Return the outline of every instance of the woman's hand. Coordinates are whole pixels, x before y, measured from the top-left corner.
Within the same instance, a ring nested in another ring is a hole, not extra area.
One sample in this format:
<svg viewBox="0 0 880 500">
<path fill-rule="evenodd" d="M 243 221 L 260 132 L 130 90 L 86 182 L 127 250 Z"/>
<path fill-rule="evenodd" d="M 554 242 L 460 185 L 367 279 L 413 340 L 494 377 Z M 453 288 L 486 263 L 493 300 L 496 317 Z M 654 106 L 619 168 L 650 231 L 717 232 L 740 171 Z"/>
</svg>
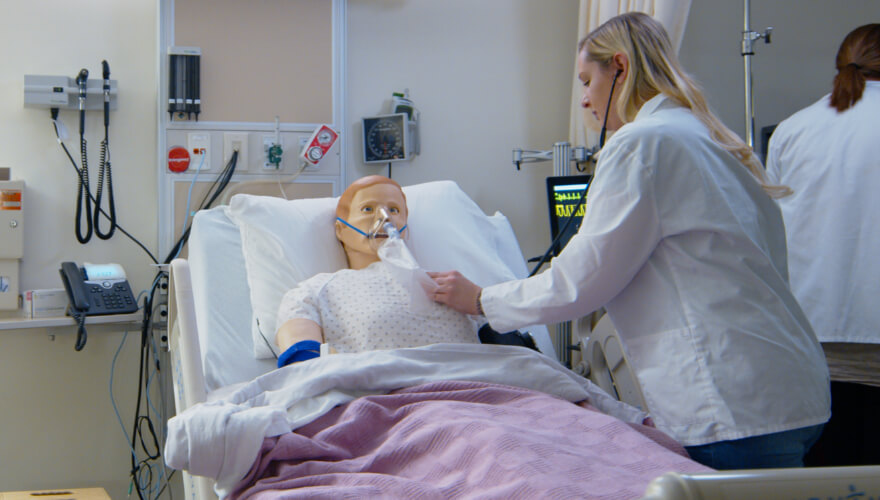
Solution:
<svg viewBox="0 0 880 500">
<path fill-rule="evenodd" d="M 428 275 L 438 284 L 437 288 L 432 297 L 434 301 L 447 305 L 453 309 L 462 313 L 472 315 L 481 314 L 477 307 L 477 299 L 481 292 L 481 288 L 470 281 L 457 271 L 448 271 L 444 272 L 428 272 Z"/>
</svg>

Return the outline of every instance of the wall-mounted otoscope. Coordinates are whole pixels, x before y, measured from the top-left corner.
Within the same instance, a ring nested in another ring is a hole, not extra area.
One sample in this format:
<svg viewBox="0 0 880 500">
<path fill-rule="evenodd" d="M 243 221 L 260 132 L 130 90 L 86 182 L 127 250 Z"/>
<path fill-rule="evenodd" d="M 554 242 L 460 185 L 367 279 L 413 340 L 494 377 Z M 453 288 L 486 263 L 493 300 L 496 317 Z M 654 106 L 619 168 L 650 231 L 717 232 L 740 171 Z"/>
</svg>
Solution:
<svg viewBox="0 0 880 500">
<path fill-rule="evenodd" d="M 569 175 L 571 172 L 570 163 L 574 162 L 578 171 L 580 172 L 584 171 L 583 165 L 591 161 L 593 157 L 599 149 L 598 147 L 590 148 L 579 146 L 574 148 L 567 142 L 556 142 L 552 150 L 541 151 L 539 150 L 532 150 L 514 149 L 512 161 L 518 171 L 521 169 L 521 165 L 525 163 L 532 163 L 552 160 L 554 165 L 554 175 Z"/>
</svg>

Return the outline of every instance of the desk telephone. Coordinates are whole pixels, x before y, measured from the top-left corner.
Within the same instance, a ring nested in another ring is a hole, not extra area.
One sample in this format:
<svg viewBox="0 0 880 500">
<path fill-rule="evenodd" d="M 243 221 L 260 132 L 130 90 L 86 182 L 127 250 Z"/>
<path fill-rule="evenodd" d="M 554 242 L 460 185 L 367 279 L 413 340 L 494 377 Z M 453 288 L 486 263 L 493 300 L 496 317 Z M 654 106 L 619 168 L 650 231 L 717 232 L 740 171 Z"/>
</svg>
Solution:
<svg viewBox="0 0 880 500">
<path fill-rule="evenodd" d="M 70 301 L 69 314 L 73 315 L 71 310 L 91 315 L 122 314 L 136 312 L 138 307 L 129 284 L 119 272 L 108 266 L 94 266 L 92 274 L 98 275 L 89 277 L 88 268 L 79 268 L 74 262 L 63 262 L 60 271 L 64 285 Z"/>
<path fill-rule="evenodd" d="M 121 267 L 117 265 L 95 266 L 87 264 L 85 268 L 81 268 L 73 262 L 62 262 L 60 272 L 63 284 L 69 298 L 68 315 L 73 316 L 78 325 L 78 334 L 76 346 L 76 351 L 81 350 L 85 343 L 86 335 L 84 325 L 86 316 L 133 313 L 138 310 L 138 305 Z"/>
</svg>

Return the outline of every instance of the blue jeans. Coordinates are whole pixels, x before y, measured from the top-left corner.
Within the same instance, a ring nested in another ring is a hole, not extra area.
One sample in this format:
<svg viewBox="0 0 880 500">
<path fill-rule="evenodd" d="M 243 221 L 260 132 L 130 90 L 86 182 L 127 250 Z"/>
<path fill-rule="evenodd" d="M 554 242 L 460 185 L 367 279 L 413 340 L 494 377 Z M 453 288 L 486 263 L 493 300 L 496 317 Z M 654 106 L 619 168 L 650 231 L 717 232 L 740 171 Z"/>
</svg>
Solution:
<svg viewBox="0 0 880 500">
<path fill-rule="evenodd" d="M 822 433 L 823 424 L 814 426 L 735 440 L 717 442 L 704 445 L 685 447 L 691 458 L 699 463 L 718 470 L 804 467 L 803 458 Z"/>
</svg>

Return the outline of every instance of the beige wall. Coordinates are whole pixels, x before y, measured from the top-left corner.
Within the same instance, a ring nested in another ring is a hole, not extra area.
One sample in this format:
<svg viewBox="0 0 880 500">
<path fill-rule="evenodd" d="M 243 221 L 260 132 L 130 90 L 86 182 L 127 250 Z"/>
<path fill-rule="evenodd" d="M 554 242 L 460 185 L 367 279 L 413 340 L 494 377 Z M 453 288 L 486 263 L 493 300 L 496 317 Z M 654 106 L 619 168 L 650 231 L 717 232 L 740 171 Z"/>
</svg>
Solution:
<svg viewBox="0 0 880 500">
<path fill-rule="evenodd" d="M 752 64 L 756 140 L 755 147 L 760 148 L 760 127 L 775 124 L 830 92 L 832 79 L 835 74 L 834 59 L 839 46 L 846 34 L 857 26 L 880 21 L 880 3 L 876 0 L 775 0 L 751 2 L 751 30 L 761 32 L 769 26 L 774 27 L 771 44 L 756 43 Z M 704 86 L 711 105 L 725 123 L 741 136 L 745 137 L 744 77 L 743 58 L 740 54 L 741 33 L 743 29 L 743 2 L 726 0 L 700 0 L 693 2 L 680 54 L 683 64 Z"/>
<path fill-rule="evenodd" d="M 22 289 L 61 287 L 58 271 L 61 260 L 120 263 L 125 268 L 136 292 L 148 286 L 155 272 L 148 257 L 120 233 L 107 242 L 94 238 L 87 246 L 77 244 L 73 220 L 76 196 L 76 175 L 56 140 L 47 109 L 23 108 L 24 74 L 75 76 L 82 67 L 88 69 L 92 78 L 100 78 L 102 58 L 109 62 L 112 78 L 119 81 L 118 109 L 112 113 L 110 133 L 114 183 L 119 223 L 155 253 L 156 239 L 156 100 L 157 6 L 155 0 L 83 0 L 75 2 L 48 0 L 4 0 L 0 26 L 0 45 L 3 49 L 0 83 L 0 166 L 11 166 L 13 177 L 27 181 L 25 255 L 21 268 Z M 60 334 L 53 343 L 45 330 L 0 330 L 0 455 L 0 491 L 38 488 L 105 487 L 113 498 L 125 498 L 128 491 L 129 455 L 126 439 L 118 423 L 109 398 L 110 366 L 123 334 L 91 332 L 84 350 L 75 353 L 73 334 Z M 121 350 L 114 380 L 116 401 L 127 430 L 131 428 L 137 379 L 137 335 L 132 335 Z M 90 161 L 95 174 L 103 128 L 101 112 L 92 112 L 87 121 Z M 78 113 L 67 110 L 60 115 L 73 137 L 67 143 L 78 159 Z"/>
<path fill-rule="evenodd" d="M 348 1 L 348 49 L 347 122 L 344 133 L 349 133 L 347 182 L 369 173 L 386 173 L 388 167 L 362 164 L 361 117 L 383 113 L 393 91 L 410 90 L 410 95 L 421 112 L 421 155 L 410 162 L 393 163 L 392 176 L 404 185 L 439 179 L 454 179 L 488 214 L 500 210 L 510 219 L 527 257 L 542 254 L 549 242 L 549 235 L 544 178 L 553 172 L 552 162 L 533 164 L 517 172 L 511 161 L 513 148 L 551 149 L 555 141 L 567 140 L 569 99 L 577 32 L 578 0 L 495 0 L 397 1 L 352 0 Z"/>
<path fill-rule="evenodd" d="M 201 49 L 201 96 L 204 111 L 198 118 L 202 121 L 270 122 L 278 115 L 283 122 L 306 123 L 332 123 L 332 61 L 331 2 L 326 0 L 263 0 L 259 2 L 243 2 L 239 0 L 177 0 L 174 4 L 174 43 L 179 46 L 195 46 Z"/>
</svg>

